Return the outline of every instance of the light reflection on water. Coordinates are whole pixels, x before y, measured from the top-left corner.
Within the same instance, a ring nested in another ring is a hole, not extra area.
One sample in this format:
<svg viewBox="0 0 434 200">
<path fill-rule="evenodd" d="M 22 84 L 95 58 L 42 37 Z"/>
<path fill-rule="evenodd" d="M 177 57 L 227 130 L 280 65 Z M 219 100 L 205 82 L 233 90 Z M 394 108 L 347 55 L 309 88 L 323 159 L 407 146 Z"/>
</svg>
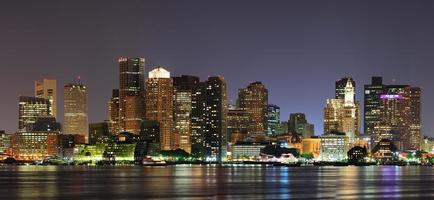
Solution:
<svg viewBox="0 0 434 200">
<path fill-rule="evenodd" d="M 338 198 L 342 199 L 405 198 L 415 198 L 428 199 L 434 197 L 434 169 L 427 167 L 397 167 L 393 166 L 347 167 L 306 167 L 296 168 L 255 166 L 251 165 L 239 166 L 213 166 L 184 165 L 180 166 L 156 167 L 89 167 L 81 166 L 67 167 L 45 166 L 28 166 L 0 167 L 0 199 L 140 199 L 149 198 L 156 199 L 160 198 L 195 199 L 287 199 L 291 198 L 320 199 L 331 199 Z"/>
</svg>

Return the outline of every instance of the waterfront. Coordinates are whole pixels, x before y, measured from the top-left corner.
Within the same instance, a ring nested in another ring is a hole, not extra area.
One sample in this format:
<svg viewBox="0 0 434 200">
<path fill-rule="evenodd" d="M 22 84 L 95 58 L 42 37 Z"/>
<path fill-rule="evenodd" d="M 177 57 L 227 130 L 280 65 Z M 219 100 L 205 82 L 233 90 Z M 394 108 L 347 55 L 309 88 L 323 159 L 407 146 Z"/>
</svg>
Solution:
<svg viewBox="0 0 434 200">
<path fill-rule="evenodd" d="M 411 166 L 403 167 L 394 166 L 342 167 L 301 167 L 297 168 L 262 166 L 256 165 L 218 166 L 183 165 L 181 166 L 153 167 L 65 166 L 5 166 L 0 168 L 0 199 L 146 199 L 167 199 L 171 198 L 184 199 L 284 199 L 293 198 L 316 199 L 338 199 L 407 198 L 417 198 L 426 199 L 434 197 L 434 169 L 430 167 Z"/>
</svg>

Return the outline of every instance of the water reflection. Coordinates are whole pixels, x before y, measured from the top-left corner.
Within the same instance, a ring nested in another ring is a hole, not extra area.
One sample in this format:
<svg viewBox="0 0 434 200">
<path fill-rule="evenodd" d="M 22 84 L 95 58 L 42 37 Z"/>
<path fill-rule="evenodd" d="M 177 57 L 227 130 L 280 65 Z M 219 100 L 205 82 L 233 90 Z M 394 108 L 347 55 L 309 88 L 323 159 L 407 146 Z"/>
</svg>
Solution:
<svg viewBox="0 0 434 200">
<path fill-rule="evenodd" d="M 216 166 L 182 165 L 184 166 L 155 167 L 89 167 L 81 166 L 71 167 L 35 166 L 0 167 L 0 199 L 147 199 L 210 199 L 287 199 L 294 198 L 317 199 L 338 198 L 342 199 L 415 198 L 428 199 L 434 197 L 434 191 L 431 187 L 434 183 L 434 169 L 427 167 L 403 167 L 387 166 L 379 167 L 375 166 L 365 167 L 310 167 L 296 168 L 256 166 L 252 165 Z"/>
</svg>

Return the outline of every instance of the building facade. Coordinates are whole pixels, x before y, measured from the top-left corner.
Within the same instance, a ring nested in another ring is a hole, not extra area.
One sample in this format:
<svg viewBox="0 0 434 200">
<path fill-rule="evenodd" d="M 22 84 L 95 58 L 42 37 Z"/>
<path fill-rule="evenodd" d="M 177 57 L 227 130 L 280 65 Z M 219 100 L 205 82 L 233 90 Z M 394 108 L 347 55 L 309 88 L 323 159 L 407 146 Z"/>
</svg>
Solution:
<svg viewBox="0 0 434 200">
<path fill-rule="evenodd" d="M 57 81 L 53 79 L 44 79 L 39 81 L 35 81 L 35 97 L 48 99 L 50 103 L 50 115 L 51 115 L 57 119 Z"/>
<path fill-rule="evenodd" d="M 249 129 L 249 134 L 264 136 L 267 130 L 267 117 L 268 95 L 268 91 L 265 87 L 261 82 L 253 82 L 245 88 L 240 89 L 237 102 L 239 108 L 245 109 L 249 114 L 250 118 Z"/>
<path fill-rule="evenodd" d="M 50 116 L 50 102 L 47 98 L 29 97 L 22 96 L 20 97 L 19 98 L 19 113 L 18 115 L 19 119 L 18 130 L 20 131 L 24 131 L 35 122 L 38 117 L 46 116 Z"/>
<path fill-rule="evenodd" d="M 280 124 L 280 107 L 276 105 L 272 104 L 269 104 L 267 107 L 267 126 L 266 124 L 267 130 L 267 136 L 276 135 Z"/>
<path fill-rule="evenodd" d="M 172 80 L 170 76 L 170 72 L 161 67 L 157 67 L 149 72 L 149 76 L 146 82 L 146 99 L 145 103 L 146 107 L 145 112 L 146 112 L 145 119 L 150 120 L 158 121 L 160 124 L 160 142 L 161 150 L 171 150 L 173 147 L 174 138 L 173 137 L 173 85 Z"/>
<path fill-rule="evenodd" d="M 86 86 L 81 83 L 73 84 L 72 83 L 64 86 L 64 113 L 63 134 L 76 134 L 81 135 L 85 138 L 85 142 L 88 143 L 88 135 L 89 133 L 88 128 L 87 101 L 87 90 Z"/>
<path fill-rule="evenodd" d="M 117 89 L 113 89 L 112 92 L 112 96 L 108 104 L 108 111 L 109 129 L 111 134 L 116 134 L 120 132 L 120 112 L 119 114 L 120 107 L 119 90 Z"/>
</svg>

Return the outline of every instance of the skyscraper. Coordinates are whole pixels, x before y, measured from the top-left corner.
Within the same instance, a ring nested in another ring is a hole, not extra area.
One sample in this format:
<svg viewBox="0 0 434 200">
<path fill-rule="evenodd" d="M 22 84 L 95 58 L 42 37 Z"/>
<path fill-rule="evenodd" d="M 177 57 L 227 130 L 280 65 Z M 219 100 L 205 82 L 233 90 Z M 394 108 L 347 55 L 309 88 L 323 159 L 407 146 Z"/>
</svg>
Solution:
<svg viewBox="0 0 434 200">
<path fill-rule="evenodd" d="M 288 124 L 288 131 L 293 134 L 296 134 L 297 132 L 297 128 L 298 124 L 303 124 L 307 123 L 307 121 L 304 113 L 291 113 L 289 117 Z"/>
<path fill-rule="evenodd" d="M 44 79 L 40 81 L 35 81 L 35 97 L 48 99 L 50 102 L 50 115 L 51 115 L 57 119 L 57 81 L 53 79 Z"/>
<path fill-rule="evenodd" d="M 140 114 L 140 110 L 144 110 L 143 106 L 144 88 L 144 78 L 145 58 L 132 58 L 122 57 L 118 59 L 120 73 L 119 74 L 119 127 L 120 131 L 132 130 L 136 130 L 136 125 L 138 122 L 140 117 L 134 114 Z M 128 120 L 127 118 L 127 97 L 132 97 L 128 101 L 134 104 L 129 106 L 130 115 Z M 129 125 L 133 127 L 126 127 L 126 121 L 129 121 Z M 133 111 L 130 109 L 137 109 L 139 110 Z M 141 99 L 142 103 L 139 102 Z"/>
<path fill-rule="evenodd" d="M 370 135 L 374 134 L 374 127 L 381 122 L 381 114 L 380 107 L 381 101 L 380 96 L 385 93 L 385 87 L 382 82 L 382 77 L 372 77 L 372 80 L 370 85 L 365 85 L 364 88 L 364 133 Z"/>
<path fill-rule="evenodd" d="M 238 108 L 235 106 L 229 106 L 228 110 L 227 119 L 227 128 L 228 140 L 230 139 L 231 142 L 235 143 L 238 141 L 242 141 L 246 136 L 248 131 L 248 127 L 250 120 L 248 113 L 243 109 Z"/>
<path fill-rule="evenodd" d="M 238 101 L 238 107 L 246 110 L 249 114 L 251 121 L 249 125 L 249 134 L 260 135 L 264 135 L 267 129 L 266 124 L 267 119 L 266 117 L 267 113 L 268 97 L 268 91 L 265 87 L 261 82 L 253 82 L 246 87 L 239 90 Z"/>
<path fill-rule="evenodd" d="M 344 103 L 342 113 L 342 132 L 343 132 L 349 137 L 349 141 L 350 143 L 354 142 L 356 137 L 359 133 L 358 129 L 359 121 L 358 123 L 359 118 L 358 113 L 358 107 L 356 106 L 355 99 L 355 88 L 352 83 L 354 82 L 349 79 L 348 78 L 344 91 Z"/>
<path fill-rule="evenodd" d="M 75 134 L 79 135 L 84 136 L 86 144 L 88 141 L 88 129 L 87 102 L 87 90 L 86 86 L 81 83 L 72 83 L 64 86 L 64 113 L 63 134 Z"/>
<path fill-rule="evenodd" d="M 270 104 L 267 107 L 267 126 L 266 124 L 267 130 L 267 135 L 276 135 L 276 129 L 277 131 L 279 124 L 280 126 L 280 107 L 276 105 Z"/>
<path fill-rule="evenodd" d="M 49 116 L 50 114 L 50 102 L 48 99 L 35 97 L 28 97 L 23 96 L 19 97 L 19 121 L 18 130 L 21 131 L 25 131 L 31 124 L 35 123 L 38 117 L 45 116 Z"/>
<path fill-rule="evenodd" d="M 227 114 L 228 110 L 227 89 L 225 80 L 220 76 L 218 77 L 209 77 L 207 81 L 198 83 L 199 85 L 193 95 L 192 108 L 192 151 L 193 155 L 199 155 L 207 158 L 210 160 L 224 161 L 226 159 L 227 147 Z"/>
<path fill-rule="evenodd" d="M 152 120 L 160 122 L 160 146 L 161 150 L 172 150 L 174 140 L 173 135 L 173 87 L 172 80 L 170 76 L 170 72 L 165 69 L 161 67 L 157 67 L 149 72 L 149 76 L 146 82 L 146 110 L 146 120 Z"/>
<path fill-rule="evenodd" d="M 125 112 L 124 124 L 125 126 L 123 131 L 131 133 L 135 135 L 139 135 L 140 133 L 140 127 L 145 115 L 144 106 L 144 101 L 142 96 L 126 96 L 125 101 Z"/>
<path fill-rule="evenodd" d="M 194 76 L 189 76 L 183 75 L 180 77 L 173 77 L 174 97 L 174 104 L 173 102 L 174 110 L 174 127 L 178 133 L 178 139 L 175 140 L 179 142 L 179 148 L 191 154 L 191 136 L 192 126 L 191 122 L 192 116 L 192 95 L 199 83 L 199 78 Z"/>
<path fill-rule="evenodd" d="M 112 96 L 108 104 L 108 119 L 109 130 L 111 134 L 115 134 L 119 133 L 120 129 L 120 118 L 119 111 L 120 106 L 119 104 L 120 100 L 119 99 L 119 90 L 117 89 L 113 89 L 112 94 Z"/>
</svg>

